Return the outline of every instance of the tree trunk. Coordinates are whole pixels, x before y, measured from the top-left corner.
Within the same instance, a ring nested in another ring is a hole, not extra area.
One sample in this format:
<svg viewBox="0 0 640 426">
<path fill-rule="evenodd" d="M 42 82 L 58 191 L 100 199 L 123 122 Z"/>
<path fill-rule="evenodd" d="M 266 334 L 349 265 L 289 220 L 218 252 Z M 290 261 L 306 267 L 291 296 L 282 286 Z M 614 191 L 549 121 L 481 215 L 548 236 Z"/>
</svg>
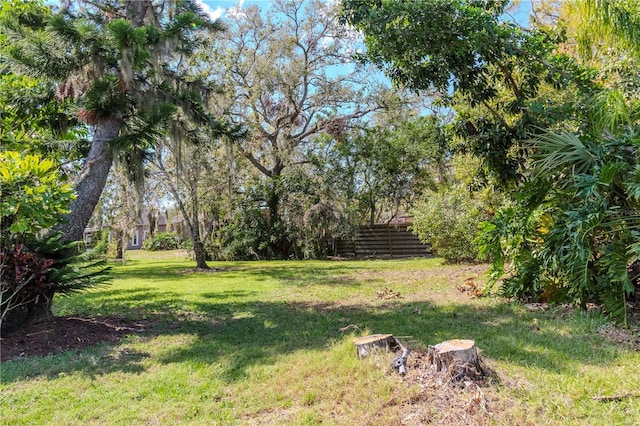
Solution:
<svg viewBox="0 0 640 426">
<path fill-rule="evenodd" d="M 199 208 L 197 194 L 197 187 L 191 187 L 189 191 L 192 199 L 191 210 L 191 217 L 189 214 L 178 189 L 172 182 L 170 177 L 163 163 L 161 158 L 157 158 L 154 162 L 162 174 L 172 196 L 177 204 L 183 218 L 191 235 L 195 258 L 196 258 L 196 267 L 199 269 L 210 269 L 206 262 L 206 250 L 200 238 L 198 215 Z"/>
<path fill-rule="evenodd" d="M 190 232 L 192 237 L 194 253 L 196 260 L 196 267 L 199 269 L 209 269 L 206 260 L 207 256 L 205 247 L 201 239 L 199 217 L 199 203 L 197 181 L 191 183 L 191 219 L 188 223 L 190 227 Z"/>
<path fill-rule="evenodd" d="M 267 206 L 269 210 L 269 221 L 270 227 L 274 228 L 279 221 L 279 217 L 280 195 L 278 192 L 278 182 L 279 176 L 270 178 L 267 197 Z"/>
<path fill-rule="evenodd" d="M 54 294 L 54 290 L 46 290 L 37 301 L 33 300 L 23 305 L 10 310 L 5 315 L 3 319 L 0 334 L 9 334 L 18 331 L 27 325 L 47 322 L 53 319 L 53 315 L 51 309 L 51 304 Z"/>
<path fill-rule="evenodd" d="M 371 191 L 370 196 L 370 218 L 369 223 L 371 226 L 375 225 L 375 221 L 376 205 L 375 199 L 373 194 Z"/>
<path fill-rule="evenodd" d="M 207 258 L 206 250 L 203 242 L 201 241 L 197 216 L 195 218 L 189 217 L 183 204 L 182 201 L 178 201 L 178 207 L 182 213 L 192 238 L 192 242 L 196 263 L 196 268 L 201 269 L 210 269 L 206 262 Z"/>
<path fill-rule="evenodd" d="M 269 210 L 269 228 L 271 240 L 269 244 L 270 252 L 270 257 L 282 258 L 287 259 L 290 253 L 291 244 L 288 238 L 284 233 L 284 228 L 280 214 L 281 196 L 279 186 L 280 174 L 273 175 L 270 179 L 267 196 L 267 206 Z"/>
<path fill-rule="evenodd" d="M 122 125 L 122 119 L 110 118 L 96 124 L 90 149 L 77 182 L 75 191 L 76 197 L 70 204 L 70 212 L 66 215 L 65 220 L 54 230 L 62 232 L 61 242 L 66 243 L 83 240 L 84 231 L 97 205 L 107 180 L 108 175 L 113 162 L 113 151 L 109 142 L 118 136 Z M 55 290 L 52 290 L 36 303 L 27 306 L 23 323 L 17 327 L 30 323 L 45 322 L 51 320 L 53 316 L 51 309 Z"/>
<path fill-rule="evenodd" d="M 174 196 L 179 208 L 186 223 L 192 239 L 192 243 L 196 260 L 196 268 L 201 269 L 210 269 L 206 262 L 206 251 L 203 243 L 200 238 L 198 218 L 197 217 L 197 205 L 192 206 L 192 214 L 195 210 L 196 217 L 190 217 L 182 201 L 179 196 L 179 193 L 174 189 L 170 189 Z"/>
<path fill-rule="evenodd" d="M 158 219 L 158 218 L 155 213 L 156 212 L 148 211 L 147 216 L 149 224 L 149 238 L 153 238 L 154 235 L 156 230 Z"/>
<path fill-rule="evenodd" d="M 207 258 L 206 250 L 203 242 L 198 239 L 197 242 L 194 238 L 193 244 L 194 252 L 196 260 L 196 267 L 199 269 L 210 269 L 206 262 Z"/>
<path fill-rule="evenodd" d="M 120 241 L 121 247 L 121 256 L 120 256 L 123 267 L 126 263 L 126 253 L 128 242 L 128 236 L 126 231 L 122 229 L 121 233 L 120 238 L 121 236 L 121 243 Z"/>
<path fill-rule="evenodd" d="M 53 314 L 51 310 L 52 301 L 54 296 L 54 290 L 46 291 L 37 303 L 32 304 L 28 306 L 29 313 L 28 322 L 33 323 L 38 323 L 47 322 L 53 319 Z"/>
<path fill-rule="evenodd" d="M 100 121 L 96 124 L 92 143 L 76 186 L 76 198 L 70 205 L 70 212 L 66 217 L 64 223 L 57 228 L 62 232 L 61 242 L 65 243 L 82 240 L 84 231 L 100 198 L 113 162 L 113 152 L 110 142 L 118 136 L 122 125 L 122 119 L 111 118 Z"/>
<path fill-rule="evenodd" d="M 449 376 L 454 381 L 459 382 L 465 380 L 481 380 L 487 377 L 495 374 L 483 363 L 478 355 L 476 346 L 474 340 L 449 340 L 428 348 L 428 362 L 436 372 L 443 372 Z"/>
<path fill-rule="evenodd" d="M 401 346 L 397 339 L 391 334 L 375 334 L 371 335 L 360 337 L 354 339 L 354 344 L 356 347 L 359 358 L 361 359 L 375 352 L 379 349 L 383 349 L 387 351 L 394 351 L 401 347 Z"/>
</svg>

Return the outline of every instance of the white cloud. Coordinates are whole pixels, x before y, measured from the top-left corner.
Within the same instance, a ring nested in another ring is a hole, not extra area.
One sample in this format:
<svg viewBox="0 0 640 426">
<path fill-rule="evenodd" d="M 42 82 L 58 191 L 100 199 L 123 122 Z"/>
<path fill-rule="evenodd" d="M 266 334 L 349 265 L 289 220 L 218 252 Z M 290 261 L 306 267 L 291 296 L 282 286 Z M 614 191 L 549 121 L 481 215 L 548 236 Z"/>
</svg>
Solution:
<svg viewBox="0 0 640 426">
<path fill-rule="evenodd" d="M 320 46 L 323 48 L 327 48 L 335 43 L 335 38 L 331 36 L 325 36 L 327 37 L 322 37 L 320 40 Z"/>
<path fill-rule="evenodd" d="M 218 7 L 214 10 L 208 5 L 201 0 L 196 0 L 196 2 L 202 9 L 210 18 L 210 19 L 215 21 L 221 17 L 225 11 L 223 7 Z"/>
<path fill-rule="evenodd" d="M 226 11 L 227 16 L 228 16 L 233 19 L 240 19 L 246 17 L 246 13 L 243 10 L 243 8 L 244 0 L 238 0 L 237 4 Z"/>
</svg>

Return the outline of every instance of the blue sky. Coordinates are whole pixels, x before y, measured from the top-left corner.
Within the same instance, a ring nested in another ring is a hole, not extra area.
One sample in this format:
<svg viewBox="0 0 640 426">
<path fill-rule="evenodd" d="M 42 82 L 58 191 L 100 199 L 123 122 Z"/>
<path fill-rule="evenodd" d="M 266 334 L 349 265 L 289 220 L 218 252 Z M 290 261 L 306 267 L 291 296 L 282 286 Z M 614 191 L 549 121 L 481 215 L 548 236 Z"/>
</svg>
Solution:
<svg viewBox="0 0 640 426">
<path fill-rule="evenodd" d="M 251 4 L 259 4 L 267 7 L 273 0 L 196 0 L 209 15 L 213 20 L 222 17 L 229 8 L 240 6 L 241 7 Z"/>
<path fill-rule="evenodd" d="M 228 9 L 236 7 L 241 7 L 251 4 L 258 4 L 266 8 L 274 1 L 272 0 L 196 0 L 209 15 L 213 19 L 222 18 Z M 531 0 L 520 0 L 519 11 L 514 17 L 517 21 L 526 20 L 531 9 Z M 45 0 L 45 4 L 58 4 L 60 0 Z M 330 1 L 337 1 L 335 0 L 327 0 Z"/>
<path fill-rule="evenodd" d="M 209 15 L 213 19 L 217 19 L 224 16 L 227 10 L 238 6 L 241 8 L 250 4 L 258 4 L 266 8 L 274 1 L 272 0 L 196 0 Z M 515 13 L 511 17 L 521 24 L 527 25 L 526 22 L 532 9 L 532 4 L 531 0 L 521 0 Z M 336 0 L 328 0 L 332 2 Z"/>
</svg>

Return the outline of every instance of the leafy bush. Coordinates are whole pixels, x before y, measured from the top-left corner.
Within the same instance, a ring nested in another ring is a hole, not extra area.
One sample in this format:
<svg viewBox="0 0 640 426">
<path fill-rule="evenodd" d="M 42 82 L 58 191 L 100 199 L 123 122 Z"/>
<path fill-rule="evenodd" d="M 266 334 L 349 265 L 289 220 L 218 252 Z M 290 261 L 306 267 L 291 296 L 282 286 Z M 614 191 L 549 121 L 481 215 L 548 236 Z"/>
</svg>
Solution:
<svg viewBox="0 0 640 426">
<path fill-rule="evenodd" d="M 91 250 L 96 256 L 106 256 L 109 247 L 108 234 L 107 232 L 101 232 L 100 237 L 97 242 L 93 247 Z"/>
<path fill-rule="evenodd" d="M 5 326 L 9 313 L 13 313 L 18 309 L 32 303 L 37 304 L 41 298 L 52 292 L 55 283 L 51 282 L 49 275 L 54 260 L 45 258 L 37 253 L 30 250 L 23 244 L 15 246 L 4 246 L 0 251 L 0 263 L 1 267 L 0 276 L 0 324 Z"/>
<path fill-rule="evenodd" d="M 488 213 L 480 200 L 472 198 L 465 186 L 460 185 L 438 192 L 428 192 L 412 211 L 414 217 L 413 232 L 448 262 L 453 263 L 457 262 L 476 261 L 480 258 L 479 251 L 475 241 L 481 223 L 489 218 Z"/>
<path fill-rule="evenodd" d="M 305 257 L 314 258 L 323 258 L 327 256 L 328 243 L 338 231 L 342 218 L 340 212 L 328 203 L 322 201 L 310 207 L 304 214 L 303 221 L 304 240 L 303 249 Z"/>
<path fill-rule="evenodd" d="M 234 216 L 231 222 L 225 225 L 219 229 L 218 236 L 210 248 L 216 258 L 223 260 L 251 260 L 264 259 L 269 256 L 269 252 L 268 248 L 270 239 L 270 230 L 268 218 L 262 209 L 254 207 L 245 206 L 245 208 L 238 210 Z"/>
<path fill-rule="evenodd" d="M 0 323 L 2 330 L 10 332 L 16 330 L 25 322 L 37 320 L 46 320 L 51 313 L 42 306 L 49 306 L 54 295 L 68 295 L 107 282 L 110 277 L 104 260 L 94 260 L 94 252 L 82 252 L 78 254 L 78 248 L 83 246 L 78 242 L 66 244 L 60 243 L 60 234 L 56 233 L 46 238 L 19 245 L 2 247 L 0 251 Z"/>
<path fill-rule="evenodd" d="M 107 280 L 106 269 L 101 262 L 92 262 L 86 254 L 78 255 L 77 243 L 61 244 L 59 233 L 51 233 L 51 228 L 61 221 L 73 196 L 71 186 L 62 181 L 54 162 L 41 159 L 37 156 L 6 151 L 0 154 L 0 327 L 5 331 L 16 329 L 26 322 L 50 316 L 51 301 L 55 293 L 67 294 Z"/>
<path fill-rule="evenodd" d="M 151 251 L 172 250 L 180 248 L 181 244 L 180 240 L 176 234 L 169 232 L 159 232 L 155 233 L 153 237 L 145 239 L 142 245 L 142 249 Z"/>
<path fill-rule="evenodd" d="M 21 242 L 35 238 L 44 230 L 48 229 L 57 224 L 68 211 L 68 206 L 73 196 L 73 191 L 70 184 L 62 182 L 58 173 L 57 167 L 53 161 L 44 159 L 34 155 L 23 155 L 18 152 L 7 151 L 0 154 L 0 227 L 2 243 Z"/>
<path fill-rule="evenodd" d="M 482 244 L 485 251 L 493 253 L 492 283 L 506 274 L 501 289 L 505 295 L 525 299 L 576 302 L 585 307 L 588 302 L 602 303 L 611 317 L 622 323 L 627 324 L 627 299 L 635 293 L 639 278 L 640 252 L 640 127 L 636 124 L 640 112 L 640 104 L 622 102 L 617 109 L 611 105 L 611 99 L 616 99 L 621 95 L 605 92 L 593 99 L 591 108 L 596 115 L 586 122 L 593 128 L 584 128 L 578 133 L 546 133 L 531 142 L 536 160 L 530 169 L 529 181 L 514 194 L 516 204 L 497 213 L 495 219 L 484 225 Z M 505 272 L 506 263 L 512 267 Z"/>
<path fill-rule="evenodd" d="M 111 259 L 120 259 L 122 256 L 122 242 L 120 238 L 113 238 L 107 241 L 107 245 L 105 253 L 106 258 Z"/>
</svg>

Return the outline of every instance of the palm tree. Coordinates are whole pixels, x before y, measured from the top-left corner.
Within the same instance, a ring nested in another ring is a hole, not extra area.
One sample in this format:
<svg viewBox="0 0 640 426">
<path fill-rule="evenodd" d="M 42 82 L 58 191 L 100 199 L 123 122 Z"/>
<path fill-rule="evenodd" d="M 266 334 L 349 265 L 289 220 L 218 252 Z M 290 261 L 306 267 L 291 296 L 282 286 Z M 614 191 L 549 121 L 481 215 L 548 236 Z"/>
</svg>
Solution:
<svg viewBox="0 0 640 426">
<path fill-rule="evenodd" d="M 62 233 L 61 244 L 80 240 L 102 193 L 117 151 L 129 152 L 128 159 L 143 158 L 145 144 L 157 140 L 161 130 L 168 123 L 179 129 L 181 122 L 199 123 L 215 137 L 224 133 L 224 126 L 208 113 L 204 101 L 210 88 L 206 83 L 183 73 L 181 64 L 189 58 L 208 32 L 221 30 L 220 24 L 210 21 L 193 1 L 116 0 L 103 2 L 84 0 L 64 0 L 55 13 L 35 1 L 27 14 L 22 13 L 25 5 L 15 5 L 16 13 L 5 13 L 0 21 L 0 67 L 17 75 L 27 75 L 48 80 L 55 85 L 57 99 L 72 99 L 76 106 L 76 116 L 88 126 L 92 133 L 90 144 L 80 171 L 74 182 L 76 196 L 64 221 L 57 229 Z M 54 289 L 39 306 L 46 312 L 40 317 L 49 317 Z M 178 114 L 186 119 L 176 123 L 174 116 Z"/>
<path fill-rule="evenodd" d="M 58 12 L 45 20 L 43 26 L 31 28 L 11 22 L 4 23 L 12 47 L 9 56 L 14 71 L 44 76 L 56 81 L 58 98 L 74 98 L 78 104 L 77 116 L 94 130 L 90 147 L 76 182 L 76 198 L 64 224 L 60 226 L 64 242 L 80 240 L 101 194 L 114 159 L 114 146 L 130 160 L 145 154 L 139 146 L 157 139 L 159 124 L 169 124 L 182 142 L 188 142 L 189 127 L 196 123 L 208 130 L 211 137 L 216 137 L 225 132 L 224 126 L 207 112 L 205 101 L 211 88 L 207 83 L 187 74 L 183 65 L 203 42 L 206 33 L 223 29 L 217 22 L 210 22 L 192 0 L 177 1 L 123 0 L 96 3 L 83 0 L 63 2 Z"/>
<path fill-rule="evenodd" d="M 194 121 L 210 123 L 215 120 L 204 111 L 202 100 L 208 86 L 198 81 L 188 81 L 178 71 L 178 64 L 192 54 L 204 30 L 219 30 L 221 26 L 208 20 L 194 2 L 188 0 L 177 2 L 154 2 L 150 0 L 123 0 L 100 3 L 82 0 L 70 1 L 63 1 L 59 11 L 46 17 L 40 26 L 21 25 L 17 20 L 1 22 L 4 31 L 7 35 L 7 44 L 11 44 L 6 59 L 14 72 L 40 76 L 54 81 L 57 87 L 56 94 L 60 99 L 73 98 L 78 106 L 76 115 L 92 129 L 92 140 L 81 171 L 76 180 L 76 196 L 65 224 L 60 227 L 64 242 L 80 240 L 101 194 L 114 159 L 114 141 L 120 140 L 118 146 L 125 149 L 157 135 L 156 127 L 179 110 Z"/>
</svg>

